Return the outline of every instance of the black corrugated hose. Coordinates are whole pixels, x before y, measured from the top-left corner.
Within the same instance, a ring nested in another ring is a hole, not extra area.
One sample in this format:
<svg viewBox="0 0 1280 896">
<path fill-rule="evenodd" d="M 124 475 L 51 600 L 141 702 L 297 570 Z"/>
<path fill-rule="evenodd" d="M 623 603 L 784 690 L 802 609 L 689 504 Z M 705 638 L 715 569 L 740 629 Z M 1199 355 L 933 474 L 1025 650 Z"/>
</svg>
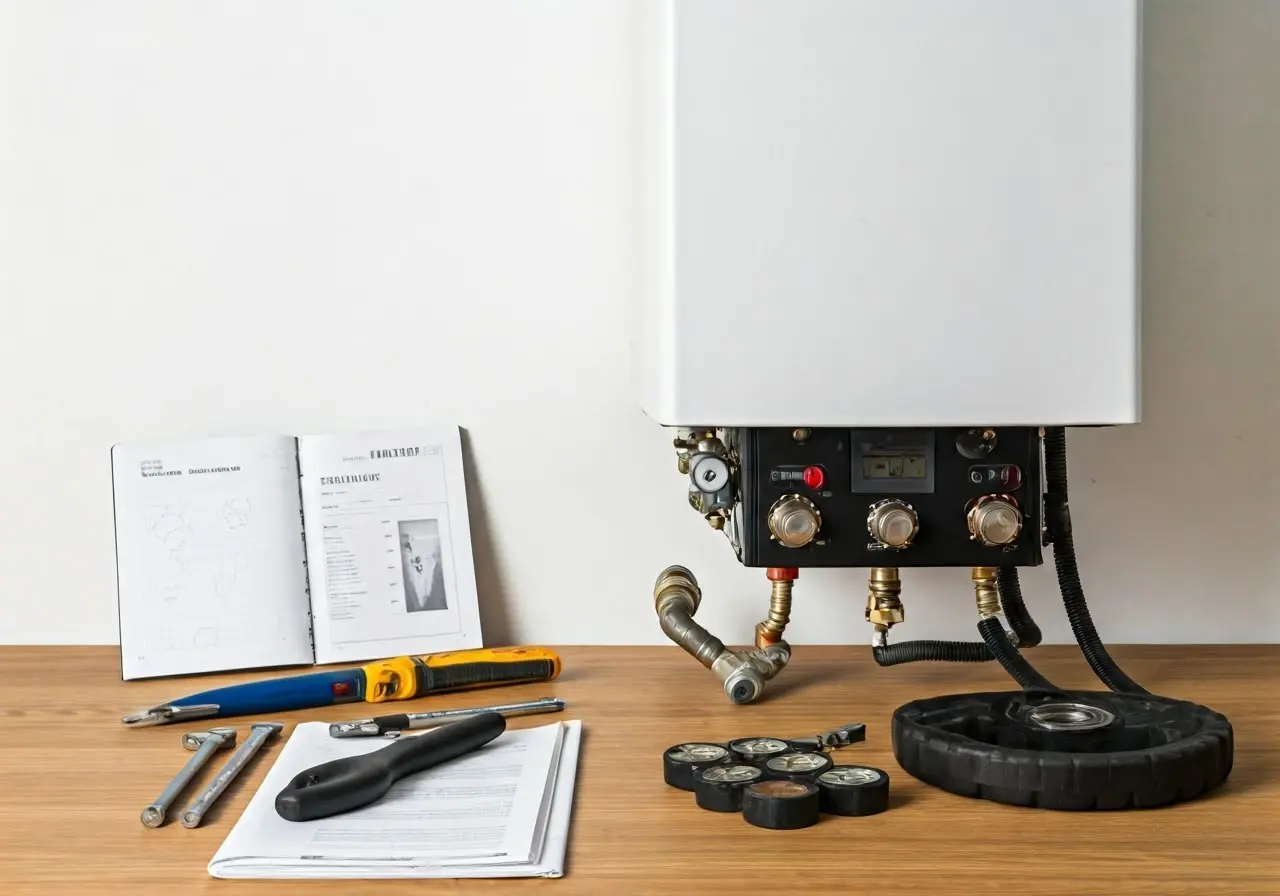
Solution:
<svg viewBox="0 0 1280 896">
<path fill-rule="evenodd" d="M 1012 643 L 999 619 L 995 617 L 988 617 L 978 622 L 978 628 L 988 649 L 1017 683 L 1025 689 L 1037 689 L 1055 692 L 1059 690 L 1046 679 L 1026 660 Z"/>
<path fill-rule="evenodd" d="M 1056 573 L 1065 609 L 1075 638 L 1086 660 L 1099 679 L 1113 692 L 1150 693 L 1124 673 L 1109 655 L 1094 626 L 1080 579 L 1075 555 L 1069 511 L 1065 428 L 1048 426 L 1045 431 L 1046 511 L 1050 527 Z M 1022 686 L 1056 690 L 1019 654 L 998 619 L 992 618 L 978 623 L 984 642 L 936 641 L 912 641 L 872 649 L 876 662 L 885 666 L 914 661 L 980 662 L 997 659 Z M 1003 611 L 1021 647 L 1032 647 L 1040 644 L 1042 633 L 1024 606 L 1016 567 L 999 569 L 997 581 Z"/>
<path fill-rule="evenodd" d="M 1017 645 L 1020 649 L 1037 646 L 1041 643 L 1042 632 L 1027 610 L 1021 592 L 1017 567 L 1000 567 L 997 576 L 997 587 L 1002 609 L 1010 628 L 1017 639 Z"/>
<path fill-rule="evenodd" d="M 873 647 L 874 660 L 882 666 L 921 661 L 958 662 L 984 662 L 996 659 L 984 641 L 915 640 L 882 647 Z M 1002 608 L 1020 647 L 1034 647 L 1040 643 L 1042 635 L 1040 629 L 1028 612 L 1023 601 L 1016 567 L 999 568 L 997 579 L 997 588 L 1000 595 Z"/>
<path fill-rule="evenodd" d="M 1076 563 L 1068 502 L 1067 461 L 1065 428 L 1055 427 L 1045 429 L 1046 511 L 1050 525 L 1055 566 L 1065 608 L 1073 633 L 1086 660 L 1099 679 L 1113 692 L 1144 694 L 1150 693 L 1124 673 L 1110 656 L 1097 633 L 1088 608 Z"/>
<path fill-rule="evenodd" d="M 994 659 L 984 642 L 974 642 L 931 640 L 915 640 L 881 647 L 877 646 L 873 647 L 873 655 L 877 663 L 882 666 L 889 666 L 902 663 L 923 661 L 958 662 L 984 662 Z"/>
</svg>

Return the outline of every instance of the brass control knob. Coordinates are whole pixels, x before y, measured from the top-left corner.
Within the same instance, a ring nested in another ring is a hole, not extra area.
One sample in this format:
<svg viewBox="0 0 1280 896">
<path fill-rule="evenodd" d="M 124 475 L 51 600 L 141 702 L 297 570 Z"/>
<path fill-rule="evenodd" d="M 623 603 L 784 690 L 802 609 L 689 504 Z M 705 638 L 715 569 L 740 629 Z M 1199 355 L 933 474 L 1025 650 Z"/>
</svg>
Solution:
<svg viewBox="0 0 1280 896">
<path fill-rule="evenodd" d="M 771 534 L 781 545 L 791 548 L 801 548 L 812 542 L 819 532 L 821 525 L 821 515 L 816 506 L 810 500 L 799 495 L 787 495 L 777 501 L 771 508 L 768 515 L 768 524 Z"/>
<path fill-rule="evenodd" d="M 867 520 L 868 533 L 878 542 L 888 547 L 898 549 L 907 547 L 917 534 L 919 527 L 918 517 L 912 506 L 898 499 L 887 499 L 879 502 L 871 507 Z"/>
<path fill-rule="evenodd" d="M 1015 543 L 1019 536 L 1022 526 L 1022 515 L 1016 501 L 1011 497 L 1004 495 L 987 495 L 976 500 L 967 515 L 967 522 L 972 538 L 987 546 L 1005 546 Z"/>
</svg>

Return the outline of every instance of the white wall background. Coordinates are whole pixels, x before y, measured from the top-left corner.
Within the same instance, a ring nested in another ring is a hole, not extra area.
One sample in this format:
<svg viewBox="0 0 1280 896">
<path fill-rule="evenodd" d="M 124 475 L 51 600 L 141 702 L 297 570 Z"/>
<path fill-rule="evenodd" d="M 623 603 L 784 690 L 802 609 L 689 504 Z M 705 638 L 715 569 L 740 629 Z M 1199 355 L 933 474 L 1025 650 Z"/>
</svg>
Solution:
<svg viewBox="0 0 1280 896">
<path fill-rule="evenodd" d="M 651 582 L 667 563 L 690 564 L 708 592 L 699 618 L 727 640 L 745 642 L 768 601 L 763 572 L 738 568 L 725 543 L 687 507 L 667 434 L 643 417 L 633 398 L 627 349 L 637 272 L 637 80 L 633 2 L 186 2 L 0 1 L 0 643 L 114 643 L 117 636 L 108 447 L 117 440 L 223 433 L 323 431 L 453 420 L 466 428 L 483 618 L 490 642 L 665 643 L 652 612 Z M 1117 642 L 1278 641 L 1280 632 L 1280 165 L 1280 3 L 1149 1 L 1146 40 L 1145 424 L 1129 429 L 1072 433 L 1073 508 L 1084 581 L 1103 637 Z M 862 571 L 803 572 L 788 636 L 796 643 L 867 642 Z M 895 637 L 970 637 L 973 615 L 966 571 L 904 572 L 908 621 Z M 1047 566 L 1023 579 L 1049 641 L 1070 640 Z"/>
</svg>

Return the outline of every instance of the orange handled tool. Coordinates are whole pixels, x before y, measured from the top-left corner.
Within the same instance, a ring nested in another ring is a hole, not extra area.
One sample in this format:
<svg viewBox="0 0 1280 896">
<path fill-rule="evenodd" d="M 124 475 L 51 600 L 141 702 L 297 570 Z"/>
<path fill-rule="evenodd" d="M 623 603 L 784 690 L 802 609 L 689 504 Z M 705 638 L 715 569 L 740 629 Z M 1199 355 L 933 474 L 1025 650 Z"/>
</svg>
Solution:
<svg viewBox="0 0 1280 896">
<path fill-rule="evenodd" d="M 264 715 L 286 711 L 362 701 L 372 703 L 405 700 L 435 693 L 552 680 L 559 676 L 562 662 L 555 652 L 538 646 L 465 650 L 424 656 L 405 656 L 338 671 L 315 672 L 297 676 L 242 683 L 204 691 L 124 717 L 121 722 L 130 726 L 149 726 L 193 719 L 257 714 Z"/>
<path fill-rule="evenodd" d="M 561 669 L 560 657 L 548 649 L 536 647 L 510 647 L 504 648 L 465 650 L 424 656 L 407 656 L 362 666 L 365 677 L 364 701 L 372 703 L 409 699 L 436 693 L 519 683 L 548 681 L 557 678 Z"/>
</svg>

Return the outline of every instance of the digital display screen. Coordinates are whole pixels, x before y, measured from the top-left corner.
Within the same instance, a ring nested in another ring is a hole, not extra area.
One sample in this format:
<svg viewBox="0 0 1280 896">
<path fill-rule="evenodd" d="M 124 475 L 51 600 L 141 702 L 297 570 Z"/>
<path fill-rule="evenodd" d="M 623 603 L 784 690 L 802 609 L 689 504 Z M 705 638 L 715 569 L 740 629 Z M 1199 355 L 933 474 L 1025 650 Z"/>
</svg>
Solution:
<svg viewBox="0 0 1280 896">
<path fill-rule="evenodd" d="M 926 478 L 928 474 L 927 455 L 922 451 L 879 453 L 864 453 L 861 458 L 862 476 L 867 479 L 877 480 L 882 479 L 910 479 L 917 480 Z"/>
<path fill-rule="evenodd" d="M 878 495 L 931 494 L 935 491 L 936 467 L 936 438 L 932 429 L 866 429 L 851 431 L 850 443 L 851 465 L 851 489 L 853 493 Z"/>
</svg>

